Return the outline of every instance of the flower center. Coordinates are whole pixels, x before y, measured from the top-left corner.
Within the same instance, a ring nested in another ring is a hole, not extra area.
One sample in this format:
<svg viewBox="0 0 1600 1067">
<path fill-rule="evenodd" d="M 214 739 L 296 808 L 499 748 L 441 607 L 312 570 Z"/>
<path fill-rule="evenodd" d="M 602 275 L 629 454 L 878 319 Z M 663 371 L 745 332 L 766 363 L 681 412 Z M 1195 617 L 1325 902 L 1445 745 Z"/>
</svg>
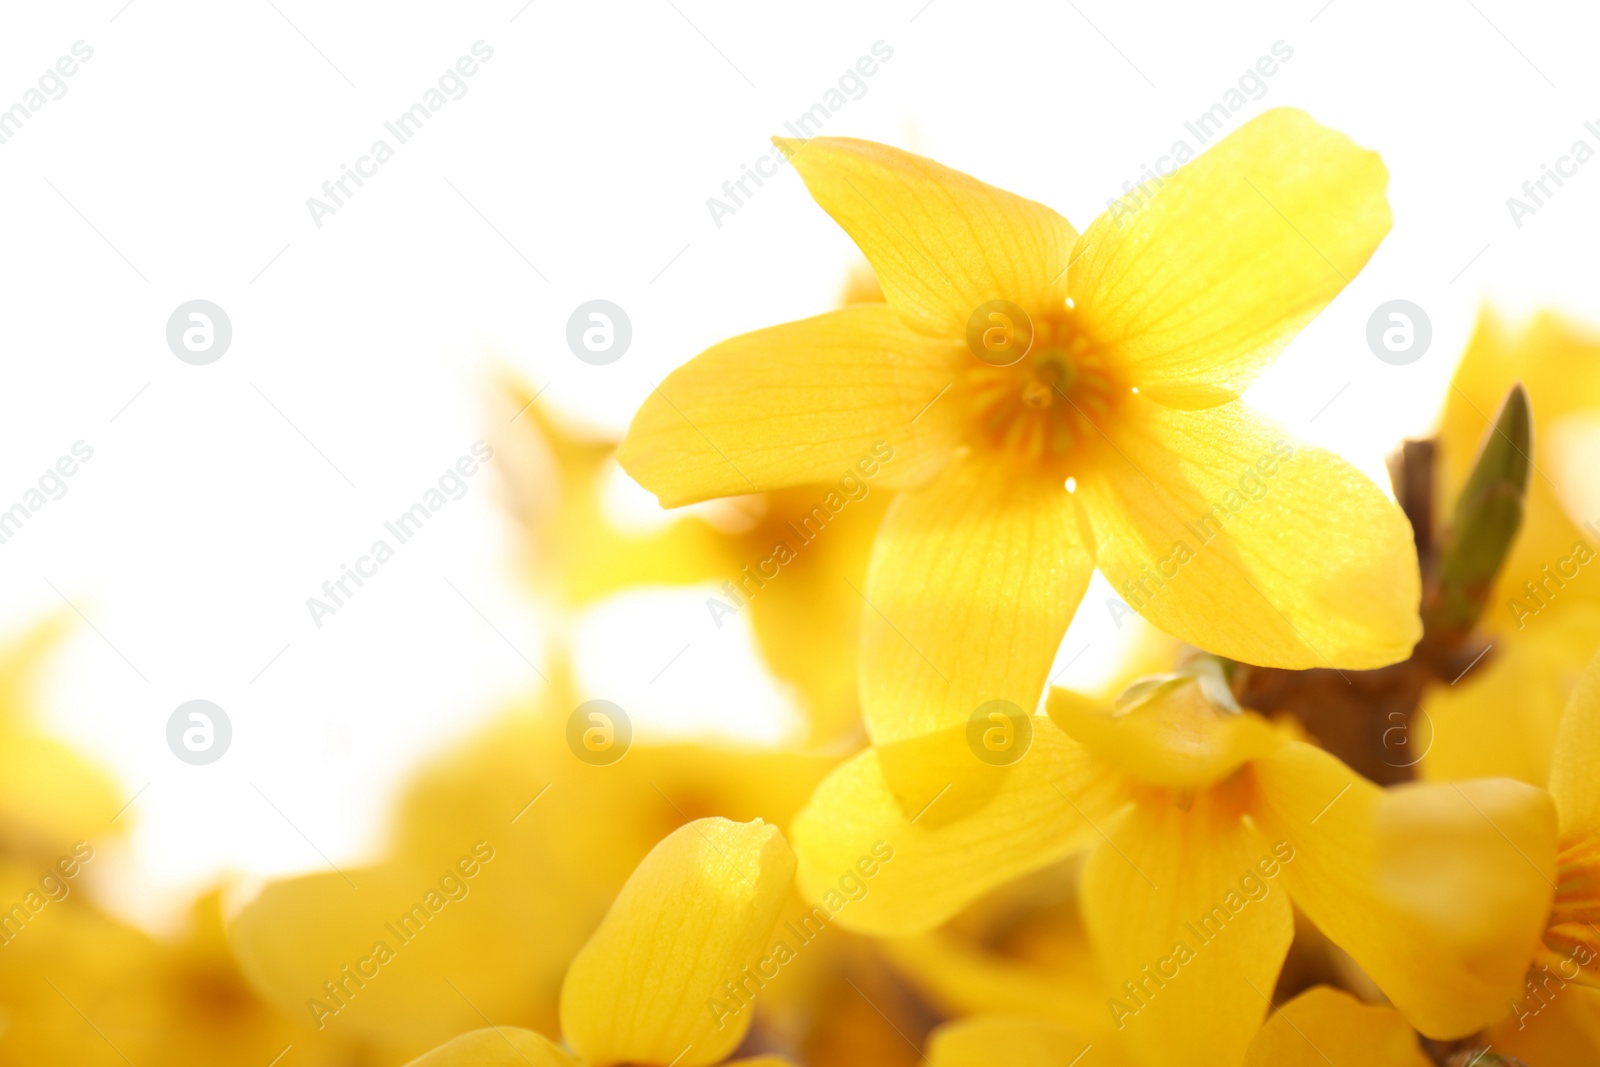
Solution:
<svg viewBox="0 0 1600 1067">
<path fill-rule="evenodd" d="M 1557 887 L 1541 950 L 1535 960 L 1565 980 L 1600 987 L 1600 838 L 1588 833 L 1563 841 L 1558 858 Z"/>
<path fill-rule="evenodd" d="M 1070 472 L 1071 459 L 1111 410 L 1115 389 L 1102 356 L 1086 336 L 1074 327 L 1069 309 L 1033 319 L 1033 344 L 1025 357 L 1011 366 L 998 367 L 974 360 L 968 373 L 976 440 L 997 451 L 1038 464 L 1064 476 Z"/>
</svg>

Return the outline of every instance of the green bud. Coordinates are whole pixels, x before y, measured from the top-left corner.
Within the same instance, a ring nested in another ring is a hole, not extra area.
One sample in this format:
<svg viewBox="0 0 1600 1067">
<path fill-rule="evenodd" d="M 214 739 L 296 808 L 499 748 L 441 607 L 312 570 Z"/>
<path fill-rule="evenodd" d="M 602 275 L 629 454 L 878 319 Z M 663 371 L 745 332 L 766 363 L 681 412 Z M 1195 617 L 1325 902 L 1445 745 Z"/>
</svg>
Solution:
<svg viewBox="0 0 1600 1067">
<path fill-rule="evenodd" d="M 1485 609 L 1493 581 L 1498 574 L 1521 523 L 1531 463 L 1532 439 L 1531 410 L 1526 392 L 1520 383 L 1513 385 L 1481 445 L 1471 473 L 1456 502 L 1450 528 L 1445 537 L 1439 561 L 1437 597 L 1430 606 L 1428 622 L 1434 627 L 1464 632 L 1471 629 Z"/>
</svg>

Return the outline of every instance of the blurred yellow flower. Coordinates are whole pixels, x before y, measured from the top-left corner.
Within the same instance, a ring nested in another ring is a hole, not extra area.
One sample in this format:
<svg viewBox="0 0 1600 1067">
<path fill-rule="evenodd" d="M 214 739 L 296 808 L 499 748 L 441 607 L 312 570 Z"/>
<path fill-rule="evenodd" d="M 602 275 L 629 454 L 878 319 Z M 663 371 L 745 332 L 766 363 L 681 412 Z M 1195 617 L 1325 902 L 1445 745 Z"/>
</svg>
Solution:
<svg viewBox="0 0 1600 1067">
<path fill-rule="evenodd" d="M 635 864 L 671 829 L 708 815 L 787 821 L 834 761 L 822 756 L 686 745 L 635 745 L 613 766 L 591 766 L 577 759 L 564 742 L 564 710 L 574 704 L 558 671 L 550 695 L 535 709 L 519 709 L 421 772 L 400 802 L 389 856 L 377 865 L 307 875 L 270 884 L 233 919 L 229 935 L 251 983 L 285 1014 L 325 1032 L 356 1033 L 414 1055 L 491 1017 L 494 1021 L 554 1032 L 561 977 Z"/>
<path fill-rule="evenodd" d="M 1520 381 L 1528 392 L 1534 420 L 1533 469 L 1528 481 L 1523 521 L 1498 578 L 1480 626 L 1494 637 L 1488 660 L 1451 686 L 1433 686 L 1424 692 L 1416 750 L 1427 751 L 1418 768 L 1428 778 L 1450 779 L 1503 774 L 1540 786 L 1546 783 L 1555 736 L 1574 686 L 1600 640 L 1600 512 L 1588 517 L 1573 514 L 1574 476 L 1593 473 L 1580 432 L 1585 425 L 1600 426 L 1600 340 L 1547 313 L 1516 334 L 1485 309 L 1458 368 L 1445 404 L 1439 436 L 1440 506 L 1460 493 L 1488 419 L 1512 383 Z"/>
<path fill-rule="evenodd" d="M 37 626 L 0 652 L 0 835 L 6 859 L 26 860 L 25 870 L 50 865 L 82 839 L 92 844 L 121 836 L 123 827 L 113 821 L 125 803 L 110 778 L 62 741 L 45 733 L 35 722 L 37 678 L 45 656 L 56 647 L 69 628 L 63 618 Z"/>
<path fill-rule="evenodd" d="M 709 817 L 683 826 L 663 839 L 631 874 L 599 926 L 570 965 L 561 992 L 561 1032 L 572 1054 L 532 1031 L 494 1026 L 462 1035 L 415 1061 L 411 1067 L 483 1067 L 487 1064 L 529 1063 L 539 1067 L 628 1064 L 692 1067 L 721 1063 L 738 1048 L 751 1023 L 751 1012 L 728 1010 L 729 991 L 766 958 L 783 908 L 790 895 L 795 861 L 787 843 L 774 826 Z M 740 1061 L 746 1065 L 783 1063 L 774 1057 Z"/>
<path fill-rule="evenodd" d="M 781 143 L 817 201 L 848 231 L 874 267 L 890 305 L 860 305 L 723 341 L 675 371 L 646 399 L 618 453 L 622 466 L 667 506 L 834 480 L 869 463 L 880 485 L 900 490 L 880 529 L 865 588 L 862 703 L 873 739 L 888 741 L 950 726 L 997 697 L 1032 710 L 1068 622 L 1096 565 L 1145 617 L 1185 641 L 1240 660 L 1287 667 L 1376 667 L 1405 658 L 1420 633 L 1418 575 L 1407 522 L 1375 486 L 1332 453 L 1290 444 L 1279 429 L 1238 402 L 1239 394 L 1365 263 L 1390 226 L 1382 162 L 1298 111 L 1279 109 L 1260 116 L 1175 173 L 1132 219 L 1101 217 L 1082 236 L 1052 210 L 906 152 L 847 138 Z M 1004 360 L 965 340 L 991 328 L 1003 331 Z"/>
<path fill-rule="evenodd" d="M 219 891 L 208 893 L 192 904 L 186 928 L 176 937 L 156 939 L 109 914 L 98 900 L 111 886 L 106 864 L 115 864 L 125 828 L 135 817 L 108 775 L 33 723 L 38 670 L 68 628 L 59 620 L 37 627 L 0 654 L 0 1064 L 69 1063 L 85 1067 L 156 1063 L 178 1067 L 269 1061 L 300 1040 L 303 1030 L 250 992 L 222 937 Z M 342 1041 L 301 1048 L 299 1062 L 315 1067 L 359 1064 L 365 1052 L 360 1042 Z"/>
<path fill-rule="evenodd" d="M 1510 386 L 1519 380 L 1528 392 L 1534 420 L 1533 471 L 1528 483 L 1523 523 L 1503 567 L 1481 626 L 1491 632 L 1513 633 L 1539 626 L 1577 602 L 1600 603 L 1600 514 L 1575 514 L 1582 503 L 1581 476 L 1594 477 L 1591 431 L 1600 430 L 1600 338 L 1546 312 L 1515 334 L 1486 308 L 1456 371 L 1444 407 L 1439 436 L 1440 460 L 1439 499 L 1445 507 L 1458 495 L 1469 473 L 1481 438 Z"/>
<path fill-rule="evenodd" d="M 1573 695 L 1557 737 L 1549 787 L 1560 820 L 1559 878 L 1550 920 L 1539 962 L 1571 971 L 1570 963 L 1578 964 L 1578 972 L 1564 974 L 1570 979 L 1582 976 L 1588 984 L 1600 986 L 1600 930 L 1593 925 L 1600 920 L 1600 776 L 1595 775 L 1594 758 L 1600 751 L 1600 655 L 1589 666 Z"/>
<path fill-rule="evenodd" d="M 874 492 L 870 482 L 855 478 L 847 488 L 849 505 L 829 513 L 823 526 L 805 524 L 833 487 L 797 487 L 734 500 L 736 522 L 715 523 L 695 514 L 653 530 L 622 530 L 604 511 L 603 487 L 615 445 L 601 437 L 585 437 L 545 413 L 527 389 L 506 384 L 502 406 L 513 413 L 495 451 L 508 471 L 511 509 L 526 534 L 525 566 L 537 587 L 553 595 L 562 608 L 580 608 L 610 594 L 638 585 L 716 583 L 705 621 L 720 628 L 731 615 L 745 610 L 770 670 L 803 693 L 812 746 L 848 744 L 861 734 L 857 681 L 860 599 L 854 589 L 862 586 L 875 532 L 887 504 L 887 493 Z"/>
<path fill-rule="evenodd" d="M 1108 1019 L 1133 1057 L 1150 1066 L 1233 1061 L 1243 1054 L 1262 1017 L 1293 934 L 1291 900 L 1362 967 L 1414 1026 L 1435 1037 L 1462 1037 L 1497 1017 L 1520 986 L 1530 944 L 1546 919 L 1555 869 L 1555 814 L 1544 792 L 1506 779 L 1379 788 L 1318 748 L 1286 737 L 1253 712 L 1239 712 L 1211 661 L 1201 660 L 1184 673 L 1147 679 L 1108 707 L 1060 689 L 1051 694 L 1049 719 L 1036 719 L 1027 753 L 1010 766 L 993 767 L 975 758 L 964 727 L 875 747 L 830 774 L 792 825 L 802 890 L 811 891 L 868 841 L 891 840 L 897 853 L 867 900 L 839 918 L 842 925 L 885 936 L 930 929 L 987 889 L 1090 846 L 1080 886 L 1084 921 L 1105 977 Z"/>
<path fill-rule="evenodd" d="M 1554 898 L 1542 935 L 1536 940 L 1524 985 L 1509 1003 L 1509 1015 L 1488 1033 L 1495 1046 L 1543 1067 L 1594 1063 L 1600 1059 L 1600 910 L 1600 780 L 1593 765 L 1600 748 L 1600 654 L 1593 657 L 1575 689 L 1559 727 L 1550 766 L 1549 791 L 1559 818 L 1558 861 L 1553 877 Z"/>
</svg>

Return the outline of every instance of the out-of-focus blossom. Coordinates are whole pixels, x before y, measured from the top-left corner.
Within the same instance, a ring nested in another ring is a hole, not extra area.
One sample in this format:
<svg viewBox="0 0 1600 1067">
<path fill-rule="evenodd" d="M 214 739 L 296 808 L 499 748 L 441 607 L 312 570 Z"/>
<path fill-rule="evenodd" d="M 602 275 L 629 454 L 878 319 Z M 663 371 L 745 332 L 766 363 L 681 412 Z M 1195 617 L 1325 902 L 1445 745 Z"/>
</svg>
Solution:
<svg viewBox="0 0 1600 1067">
<path fill-rule="evenodd" d="M 1600 487 L 1593 462 L 1583 460 L 1584 427 L 1600 428 L 1600 339 L 1550 314 L 1541 314 L 1517 334 L 1486 309 L 1455 373 L 1443 410 L 1439 439 L 1440 458 L 1439 501 L 1453 501 L 1467 478 L 1481 439 L 1507 390 L 1519 380 L 1527 391 L 1534 418 L 1533 474 L 1528 483 L 1523 524 L 1499 576 L 1482 628 L 1504 634 L 1543 629 L 1548 619 L 1579 600 L 1600 605 L 1600 531 L 1600 516 L 1576 513 L 1583 503 L 1582 480 Z"/>
<path fill-rule="evenodd" d="M 1531 944 L 1532 960 L 1522 989 L 1508 1001 L 1508 1015 L 1487 1033 L 1493 1046 L 1541 1067 L 1568 1067 L 1600 1061 L 1600 776 L 1595 773 L 1595 760 L 1600 751 L 1600 658 L 1598 654 L 1590 662 L 1574 690 L 1560 723 L 1550 762 L 1549 790 L 1559 817 L 1558 864 L 1553 876 L 1555 896 L 1541 937 Z"/>
<path fill-rule="evenodd" d="M 719 522 L 701 514 L 679 517 L 653 529 L 627 529 L 606 513 L 603 489 L 614 468 L 615 443 L 561 425 L 525 387 L 507 383 L 500 407 L 510 412 L 496 450 L 507 470 L 511 511 L 524 533 L 523 571 L 561 608 L 577 609 L 630 587 L 711 583 L 716 606 L 708 605 L 709 622 L 723 625 L 735 613 L 746 612 L 768 668 L 802 695 L 813 746 L 835 746 L 854 743 L 861 731 L 856 679 L 863 585 L 873 539 L 888 502 L 888 493 L 855 473 L 843 472 L 826 485 L 795 487 L 733 499 Z"/>
<path fill-rule="evenodd" d="M 421 773 L 402 799 L 388 859 L 374 865 L 312 874 L 268 885 L 231 923 L 231 940 L 252 983 L 281 1011 L 324 1030 L 353 1032 L 417 1053 L 484 1021 L 555 1032 L 561 977 L 635 864 L 666 834 L 687 821 L 715 814 L 741 819 L 787 820 L 834 761 L 822 756 L 684 745 L 635 745 L 614 765 L 592 767 L 566 747 L 563 710 L 573 705 L 557 675 L 556 694 L 534 707 L 518 709 Z"/>
<path fill-rule="evenodd" d="M 758 820 L 747 824 L 712 818 L 697 820 L 670 833 L 640 863 L 567 970 L 560 995 L 560 1030 L 565 1049 L 533 1031 L 496 1026 L 474 1030 L 421 1057 L 411 1067 L 472 1067 L 521 1061 L 540 1067 L 603 1067 L 624 1063 L 697 1067 L 726 1062 L 739 1046 L 751 1024 L 752 1012 L 735 1009 L 729 991 L 748 980 L 749 971 L 771 961 L 774 931 L 791 890 L 795 859 L 779 830 Z M 746 1067 L 784 1063 L 773 1056 L 740 1061 Z"/>
<path fill-rule="evenodd" d="M 1535 426 L 1523 519 L 1479 625 L 1493 637 L 1486 663 L 1453 685 L 1431 687 L 1424 695 L 1417 742 L 1427 752 L 1419 767 L 1426 777 L 1444 779 L 1504 774 L 1538 785 L 1545 783 L 1557 728 L 1576 681 L 1600 640 L 1600 512 L 1587 516 L 1574 512 L 1583 494 L 1574 494 L 1574 477 L 1596 478 L 1594 464 L 1581 462 L 1584 439 L 1573 430 L 1600 425 L 1600 340 L 1549 314 L 1542 314 L 1516 334 L 1486 309 L 1456 372 L 1444 408 L 1439 438 L 1440 501 L 1452 500 L 1461 490 L 1487 422 L 1507 389 L 1519 380 L 1527 391 Z"/>
</svg>

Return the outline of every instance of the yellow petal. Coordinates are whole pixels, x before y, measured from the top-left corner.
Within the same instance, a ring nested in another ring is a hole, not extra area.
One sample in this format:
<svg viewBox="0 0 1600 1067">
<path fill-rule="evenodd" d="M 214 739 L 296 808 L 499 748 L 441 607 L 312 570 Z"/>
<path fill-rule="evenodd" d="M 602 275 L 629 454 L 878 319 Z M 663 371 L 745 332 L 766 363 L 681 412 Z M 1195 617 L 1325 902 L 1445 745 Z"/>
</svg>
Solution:
<svg viewBox="0 0 1600 1067">
<path fill-rule="evenodd" d="M 1388 1007 L 1362 1004 L 1346 992 L 1320 985 L 1301 994 L 1272 1014 L 1250 1046 L 1244 1067 L 1430 1067 L 1433 1061 L 1424 1055 L 1413 1032 L 1399 1013 Z"/>
<path fill-rule="evenodd" d="M 1450 1039 L 1466 1035 L 1498 1017 L 1516 997 L 1550 907 L 1554 886 L 1556 839 L 1555 811 L 1547 793 L 1505 778 L 1378 788 L 1320 749 L 1296 742 L 1251 766 L 1260 794 L 1253 815 L 1266 839 L 1287 842 L 1294 855 L 1282 865 L 1282 878 L 1297 904 L 1333 941 L 1351 955 L 1414 1026 L 1431 1037 Z"/>
<path fill-rule="evenodd" d="M 973 755 L 964 726 L 869 749 L 842 765 L 824 780 L 792 825 L 791 833 L 799 860 L 799 884 L 807 900 L 823 905 L 841 927 L 882 936 L 907 935 L 928 930 L 992 887 L 1048 864 L 1085 844 L 1094 833 L 1088 819 L 1101 819 L 1121 802 L 1112 785 L 1079 746 L 1045 719 L 1034 717 L 1031 748 L 1010 767 L 993 767 Z M 861 863 L 874 870 L 859 900 L 851 884 L 863 880 Z"/>
<path fill-rule="evenodd" d="M 1600 655 L 1596 655 L 1589 663 L 1574 690 L 1558 731 L 1552 763 L 1549 788 L 1559 813 L 1564 837 L 1584 832 L 1600 837 L 1600 774 L 1596 773 L 1595 759 L 1600 750 Z"/>
<path fill-rule="evenodd" d="M 579 1067 L 579 1061 L 534 1031 L 512 1027 L 490 1027 L 466 1033 L 412 1061 L 406 1067 Z"/>
<path fill-rule="evenodd" d="M 1131 1062 L 1104 1044 L 1097 1045 L 1058 1023 L 1036 1019 L 998 1015 L 980 1015 L 945 1024 L 934 1031 L 929 1040 L 927 1060 L 931 1067 L 991 1067 L 1001 1064 L 1011 1067 L 1088 1067 L 1119 1065 Z"/>
<path fill-rule="evenodd" d="M 746 966 L 756 966 L 770 946 L 770 936 L 793 881 L 795 858 L 777 828 L 758 821 L 742 824 L 710 817 L 680 827 L 658 844 L 628 879 L 601 925 L 570 965 L 561 995 L 562 1031 L 567 1042 L 593 1065 L 636 1061 L 692 1067 L 720 1062 L 740 1044 L 754 1013 L 727 1005 L 726 985 L 739 981 Z"/>
<path fill-rule="evenodd" d="M 868 573 L 863 618 L 862 699 L 869 732 L 880 743 L 965 723 L 984 703 L 1007 700 L 1029 715 L 1036 709 L 1051 663 L 1094 568 L 1080 544 L 1073 501 L 1060 483 L 971 459 L 947 467 L 931 486 L 896 497 L 880 529 Z"/>
<path fill-rule="evenodd" d="M 1259 1025 L 1293 934 L 1292 910 L 1286 890 L 1264 874 L 1274 855 L 1243 821 L 1246 792 L 1236 783 L 1195 793 L 1187 811 L 1172 794 L 1156 791 L 1107 829 L 1108 839 L 1091 853 L 1084 869 L 1082 890 L 1084 918 L 1106 976 L 1110 1011 L 1124 1045 L 1146 1067 L 1175 1067 L 1238 1062 Z"/>
<path fill-rule="evenodd" d="M 1385 194 L 1388 172 L 1379 158 L 1295 109 L 1276 109 L 1260 115 L 1166 179 L 1144 207 L 1124 200 L 1093 223 L 1078 242 L 1069 286 L 1085 333 L 1111 356 L 1128 383 L 1160 401 L 1184 407 L 1208 406 L 1236 398 L 1279 352 L 1359 272 L 1392 225 Z"/>
<path fill-rule="evenodd" d="M 1054 689 L 1047 703 L 1051 719 L 1070 735 L 1087 747 L 1101 762 L 1151 785 L 1190 789 L 1210 786 L 1232 774 L 1243 763 L 1276 750 L 1283 740 L 1259 714 L 1221 708 L 1203 692 L 1201 681 L 1190 675 L 1169 675 L 1148 679 L 1111 706 L 1063 689 Z"/>
<path fill-rule="evenodd" d="M 1293 669 L 1324 667 L 1368 670 L 1405 659 L 1420 636 L 1420 580 L 1410 527 L 1402 512 L 1366 477 L 1331 452 L 1291 442 L 1272 422 L 1236 403 L 1199 411 L 1172 410 L 1133 394 L 1102 427 L 1109 437 L 1094 450 L 1092 470 L 1078 477 L 1078 496 L 1094 529 L 1096 563 L 1130 606 L 1167 632 L 1216 654 L 1255 664 Z"/>
<path fill-rule="evenodd" d="M 1540 786 L 1547 784 L 1558 727 L 1583 669 L 1600 645 L 1600 605 L 1575 600 L 1540 619 L 1537 633 L 1506 632 L 1495 643 L 1486 659 L 1451 686 L 1431 686 L 1424 691 L 1422 729 L 1416 731 L 1420 744 L 1429 747 L 1419 766 L 1424 777 L 1435 780 L 1458 780 L 1475 777 L 1506 776 Z"/>
<path fill-rule="evenodd" d="M 956 405 L 933 403 L 954 380 L 954 369 L 964 350 L 957 343 L 923 339 L 906 328 L 885 305 L 860 305 L 745 334 L 713 346 L 667 376 L 640 408 L 616 455 L 625 470 L 669 507 L 712 498 L 808 484 L 835 483 L 848 474 L 884 488 L 920 484 L 949 459 L 957 442 Z"/>
<path fill-rule="evenodd" d="M 890 304 L 913 329 L 934 336 L 963 339 L 969 319 L 982 304 L 997 299 L 1012 301 L 1028 312 L 1061 305 L 1066 289 L 1066 272 L 1077 234 L 1066 220 L 1048 207 L 1004 191 L 925 158 L 879 144 L 854 139 L 824 137 L 802 141 L 774 139 L 790 159 L 816 201 L 847 231 L 873 267 Z"/>
</svg>

